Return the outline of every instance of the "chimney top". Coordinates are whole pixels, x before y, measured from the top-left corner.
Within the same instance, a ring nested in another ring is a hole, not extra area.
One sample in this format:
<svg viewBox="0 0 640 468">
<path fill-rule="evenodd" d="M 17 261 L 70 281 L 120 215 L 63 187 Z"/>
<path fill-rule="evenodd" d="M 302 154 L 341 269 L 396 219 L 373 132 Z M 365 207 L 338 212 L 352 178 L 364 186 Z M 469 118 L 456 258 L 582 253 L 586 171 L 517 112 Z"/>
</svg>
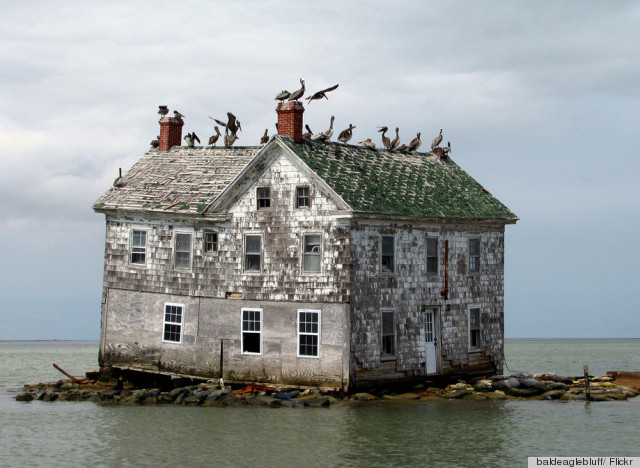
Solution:
<svg viewBox="0 0 640 468">
<path fill-rule="evenodd" d="M 174 146 L 181 146 L 181 141 L 182 127 L 184 124 L 184 120 L 165 116 L 159 120 L 160 126 L 159 151 L 167 151 Z"/>
<path fill-rule="evenodd" d="M 302 135 L 303 133 L 303 118 L 304 108 L 303 104 L 297 101 L 291 101 L 287 102 L 280 102 L 277 106 L 278 123 L 277 127 L 279 136 L 288 136 L 295 142 L 299 143 L 303 141 Z"/>
</svg>

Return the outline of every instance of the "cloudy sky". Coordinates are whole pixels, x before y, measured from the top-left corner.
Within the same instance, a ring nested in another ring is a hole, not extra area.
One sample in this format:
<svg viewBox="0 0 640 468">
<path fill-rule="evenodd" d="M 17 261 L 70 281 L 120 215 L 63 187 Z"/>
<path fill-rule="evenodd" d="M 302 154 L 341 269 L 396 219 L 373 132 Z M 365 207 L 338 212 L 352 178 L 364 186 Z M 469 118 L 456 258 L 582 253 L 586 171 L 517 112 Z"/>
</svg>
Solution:
<svg viewBox="0 0 640 468">
<path fill-rule="evenodd" d="M 521 220 L 506 231 L 505 327 L 506 337 L 640 337 L 640 156 L 640 5 L 631 1 L 440 2 L 422 1 L 321 2 L 255 1 L 38 1 L 2 2 L 0 35 L 0 339 L 98 339 L 99 331 L 105 216 L 92 213 L 91 204 L 110 186 L 121 166 L 125 171 L 144 153 L 158 132 L 157 105 L 164 104 L 185 114 L 185 132 L 194 131 L 203 139 L 213 132 L 208 115 L 223 117 L 230 110 L 243 121 L 239 144 L 252 145 L 276 121 L 274 96 L 283 89 L 296 90 L 302 76 L 311 92 L 340 82 L 328 100 L 307 105 L 305 120 L 315 132 L 324 129 L 333 113 L 338 131 L 353 122 L 355 142 L 371 137 L 379 141 L 376 125 L 398 126 L 405 143 L 421 130 L 424 141 L 430 141 L 441 126 L 452 145 L 452 158 L 515 212 Z"/>
</svg>

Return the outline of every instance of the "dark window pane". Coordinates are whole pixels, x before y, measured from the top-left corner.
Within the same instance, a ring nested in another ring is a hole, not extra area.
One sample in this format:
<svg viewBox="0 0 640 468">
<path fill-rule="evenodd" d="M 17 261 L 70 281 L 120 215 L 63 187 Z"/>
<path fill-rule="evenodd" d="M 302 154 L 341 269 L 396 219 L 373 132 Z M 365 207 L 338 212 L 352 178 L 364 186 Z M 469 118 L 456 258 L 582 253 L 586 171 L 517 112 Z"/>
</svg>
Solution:
<svg viewBox="0 0 640 468">
<path fill-rule="evenodd" d="M 260 333 L 243 333 L 243 344 L 242 353 L 260 353 Z"/>
</svg>

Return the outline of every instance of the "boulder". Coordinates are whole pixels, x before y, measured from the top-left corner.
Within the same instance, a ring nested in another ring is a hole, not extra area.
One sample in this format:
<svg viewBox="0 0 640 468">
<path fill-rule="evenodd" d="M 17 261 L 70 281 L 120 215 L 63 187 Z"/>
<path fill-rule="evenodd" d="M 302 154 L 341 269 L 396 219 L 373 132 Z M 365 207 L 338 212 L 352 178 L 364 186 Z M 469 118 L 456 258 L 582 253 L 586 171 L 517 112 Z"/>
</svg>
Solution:
<svg viewBox="0 0 640 468">
<path fill-rule="evenodd" d="M 468 389 L 466 387 L 462 388 L 455 388 L 447 392 L 443 395 L 444 398 L 451 399 L 455 399 L 460 398 L 470 393 Z"/>
<path fill-rule="evenodd" d="M 506 391 L 507 394 L 516 397 L 531 397 L 539 394 L 542 392 L 538 389 L 534 388 L 508 388 Z"/>
<path fill-rule="evenodd" d="M 500 390 L 495 390 L 497 391 L 489 392 L 485 393 L 484 395 L 487 399 L 496 400 L 502 400 L 507 398 L 505 393 L 504 392 Z"/>
<path fill-rule="evenodd" d="M 384 395 L 383 397 L 384 399 L 403 400 L 410 400 L 419 399 L 420 395 L 416 393 L 414 393 L 408 392 L 410 393 L 405 393 L 397 395 Z"/>
<path fill-rule="evenodd" d="M 16 396 L 16 401 L 24 401 L 29 402 L 34 400 L 35 398 L 36 400 L 36 396 L 34 393 L 26 392 L 28 393 L 23 393 Z"/>
<path fill-rule="evenodd" d="M 488 398 L 487 397 L 480 393 L 467 393 L 469 394 L 463 396 L 462 399 L 465 400 L 485 400 Z"/>
<path fill-rule="evenodd" d="M 579 400 L 583 401 L 585 400 L 585 396 L 584 395 L 580 395 L 568 392 L 564 392 L 566 393 L 560 397 L 559 400 L 564 401 L 570 401 Z"/>
<path fill-rule="evenodd" d="M 547 384 L 547 389 L 550 390 L 560 390 L 567 391 L 569 387 L 566 383 L 552 381 Z"/>
<path fill-rule="evenodd" d="M 545 383 L 540 380 L 533 378 L 529 377 L 529 378 L 518 379 L 522 387 L 539 390 L 541 392 L 547 391 L 547 387 Z"/>
<path fill-rule="evenodd" d="M 474 387 L 476 391 L 480 392 L 484 392 L 489 391 L 493 389 L 493 381 L 489 379 L 483 379 L 474 383 Z"/>
<path fill-rule="evenodd" d="M 353 395 L 352 395 L 351 399 L 358 401 L 367 401 L 375 400 L 379 399 L 375 396 L 368 393 L 357 393 Z"/>
<path fill-rule="evenodd" d="M 546 400 L 554 400 L 559 398 L 566 393 L 565 392 L 564 390 L 557 389 L 559 390 L 550 390 L 540 395 L 541 399 Z"/>
<path fill-rule="evenodd" d="M 501 390 L 504 390 L 512 388 L 516 388 L 520 387 L 520 383 L 518 379 L 513 377 L 509 377 L 508 379 L 495 381 L 493 384 L 493 388 Z"/>
</svg>

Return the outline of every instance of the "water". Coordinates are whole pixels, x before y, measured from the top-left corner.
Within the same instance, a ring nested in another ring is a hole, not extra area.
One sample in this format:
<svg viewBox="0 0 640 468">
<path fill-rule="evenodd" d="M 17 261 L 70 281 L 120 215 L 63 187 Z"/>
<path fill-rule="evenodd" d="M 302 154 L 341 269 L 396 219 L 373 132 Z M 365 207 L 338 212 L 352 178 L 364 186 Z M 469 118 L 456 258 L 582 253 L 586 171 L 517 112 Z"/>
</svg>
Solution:
<svg viewBox="0 0 640 468">
<path fill-rule="evenodd" d="M 0 466 L 235 466 L 373 467 L 406 466 L 526 466 L 526 456 L 640 456 L 640 447 L 637 441 L 640 424 L 640 397 L 626 402 L 607 402 L 597 403 L 545 401 L 382 401 L 321 409 L 301 408 L 293 409 L 160 406 L 113 406 L 82 402 L 17 402 L 12 398 L 24 382 L 54 381 L 62 377 L 51 365 L 55 362 L 74 375 L 81 376 L 85 370 L 97 368 L 97 342 L 0 342 Z M 639 370 L 640 340 L 507 340 L 506 357 L 510 372 L 521 370 L 582 374 L 582 364 L 589 364 L 591 374 L 602 374 L 608 370 Z"/>
</svg>

